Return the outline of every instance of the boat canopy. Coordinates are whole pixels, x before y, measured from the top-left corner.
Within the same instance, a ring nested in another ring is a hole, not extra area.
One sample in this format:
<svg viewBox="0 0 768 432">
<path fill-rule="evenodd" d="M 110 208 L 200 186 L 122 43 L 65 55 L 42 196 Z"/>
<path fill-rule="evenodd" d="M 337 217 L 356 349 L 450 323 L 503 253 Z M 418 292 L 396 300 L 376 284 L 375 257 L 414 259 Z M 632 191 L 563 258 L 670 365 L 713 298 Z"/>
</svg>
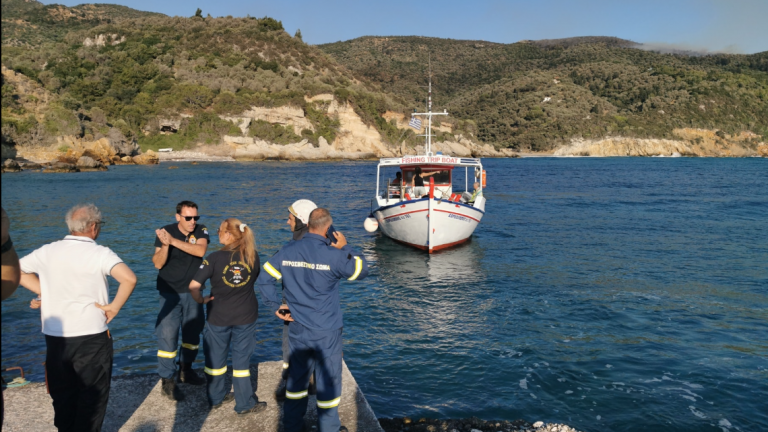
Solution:
<svg viewBox="0 0 768 432">
<path fill-rule="evenodd" d="M 456 167 L 482 167 L 480 159 L 472 158 L 463 158 L 439 155 L 434 156 L 405 156 L 398 158 L 382 158 L 379 163 L 379 167 L 396 166 L 400 167 L 409 166 L 425 166 L 444 165 Z"/>
</svg>

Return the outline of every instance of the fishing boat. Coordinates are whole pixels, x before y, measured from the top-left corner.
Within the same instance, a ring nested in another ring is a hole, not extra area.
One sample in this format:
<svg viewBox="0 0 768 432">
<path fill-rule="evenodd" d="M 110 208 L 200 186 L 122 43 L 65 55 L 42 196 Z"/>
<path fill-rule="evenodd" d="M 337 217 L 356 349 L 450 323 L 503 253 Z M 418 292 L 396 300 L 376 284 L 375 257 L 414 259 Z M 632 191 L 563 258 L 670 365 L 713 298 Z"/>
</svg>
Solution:
<svg viewBox="0 0 768 432">
<path fill-rule="evenodd" d="M 485 199 L 481 191 L 486 185 L 485 173 L 480 159 L 455 157 L 432 152 L 432 117 L 448 115 L 447 111 L 432 113 L 431 84 L 430 79 L 427 107 L 427 112 L 412 114 L 410 125 L 417 125 L 421 131 L 421 117 L 426 120 L 425 138 L 425 154 L 380 159 L 377 169 L 376 195 L 371 202 L 371 212 L 364 224 L 366 230 L 370 232 L 380 229 L 383 234 L 398 242 L 424 250 L 430 253 L 461 244 L 469 240 L 485 213 Z M 459 177 L 463 170 L 464 184 L 462 190 Z M 389 177 L 391 173 L 398 170 L 400 175 Z M 477 191 L 472 187 L 476 180 L 479 184 Z M 423 182 L 424 188 L 417 185 Z"/>
</svg>

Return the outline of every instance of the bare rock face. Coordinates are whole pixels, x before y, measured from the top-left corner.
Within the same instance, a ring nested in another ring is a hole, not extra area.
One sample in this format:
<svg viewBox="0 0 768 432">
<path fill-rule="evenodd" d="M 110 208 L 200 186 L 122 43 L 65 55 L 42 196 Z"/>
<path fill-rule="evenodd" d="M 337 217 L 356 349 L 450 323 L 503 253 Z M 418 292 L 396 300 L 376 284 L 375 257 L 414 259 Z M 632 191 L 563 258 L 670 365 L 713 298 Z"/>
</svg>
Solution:
<svg viewBox="0 0 768 432">
<path fill-rule="evenodd" d="M 8 173 L 21 172 L 21 168 L 19 164 L 15 160 L 11 159 L 6 159 L 2 165 L 2 173 Z"/>
<path fill-rule="evenodd" d="M 365 123 L 350 104 L 345 102 L 339 103 L 332 94 L 321 94 L 311 97 L 305 97 L 306 102 L 315 104 L 315 108 L 321 110 L 328 116 L 339 121 L 338 132 L 333 142 L 329 143 L 321 137 L 316 147 L 309 145 L 306 140 L 286 145 L 277 145 L 246 135 L 251 120 L 261 120 L 286 126 L 292 126 L 298 135 L 304 129 L 315 130 L 300 108 L 288 106 L 271 108 L 254 107 L 237 117 L 222 117 L 223 119 L 235 122 L 241 129 L 243 136 L 223 136 L 223 143 L 233 150 L 229 154 L 237 160 L 259 160 L 270 159 L 293 160 L 354 159 L 367 159 L 397 156 L 412 153 L 414 149 L 407 149 L 404 144 L 394 148 L 386 143 L 376 128 Z M 516 153 L 510 150 L 497 150 L 490 144 L 481 145 L 458 134 L 453 141 L 436 144 L 432 151 L 441 151 L 445 154 L 462 157 L 517 157 Z M 408 119 L 403 114 L 388 112 L 382 116 L 389 121 L 394 120 L 399 128 L 408 130 Z M 451 133 L 451 125 L 433 125 L 433 129 Z M 209 154 L 210 147 L 206 147 L 205 153 Z"/>
<path fill-rule="evenodd" d="M 37 170 L 44 169 L 42 165 L 37 163 L 26 161 L 21 161 L 23 162 L 19 162 L 19 164 L 23 170 Z"/>
<path fill-rule="evenodd" d="M 158 154 L 151 150 L 148 150 L 147 152 L 137 156 L 132 157 L 133 163 L 140 165 L 151 165 L 159 163 L 159 159 Z"/>
<path fill-rule="evenodd" d="M 243 131 L 247 130 L 251 120 L 262 120 L 270 123 L 293 127 L 294 131 L 297 135 L 301 135 L 303 129 L 315 130 L 311 122 L 305 117 L 303 109 L 298 107 L 288 106 L 269 108 L 255 106 L 236 117 L 223 117 L 227 120 L 236 122 Z"/>
<path fill-rule="evenodd" d="M 756 139 L 757 135 L 747 131 L 731 136 L 725 134 L 720 131 L 688 128 L 674 129 L 673 134 L 679 139 L 642 139 L 626 137 L 612 137 L 595 140 L 576 139 L 556 150 L 553 155 L 560 156 L 679 156 L 722 157 L 744 157 L 753 156 L 758 153 L 751 148 L 749 143 Z"/>
<path fill-rule="evenodd" d="M 76 165 L 64 162 L 58 161 L 53 161 L 50 166 L 42 172 L 49 173 L 65 173 L 80 172 Z"/>
<path fill-rule="evenodd" d="M 337 118 L 340 123 L 339 133 L 332 144 L 337 151 L 348 153 L 372 153 L 377 157 L 394 157 L 397 155 L 382 142 L 381 134 L 373 127 L 366 125 L 352 107 L 347 103 L 340 104 L 335 100 L 330 103 L 328 110 L 328 114 Z"/>
<path fill-rule="evenodd" d="M 371 159 L 376 157 L 374 153 L 358 151 L 359 152 L 338 151 L 332 146 L 327 144 L 327 141 L 321 138 L 318 147 L 314 146 L 306 140 L 294 144 L 282 145 L 272 144 L 262 140 L 254 139 L 252 143 L 243 145 L 236 144 L 233 157 L 237 160 L 248 160 L 252 161 L 257 160 L 308 160 L 351 159 Z"/>
<path fill-rule="evenodd" d="M 119 157 L 113 158 L 113 164 L 116 165 L 133 165 L 135 164 L 133 160 L 132 156 L 125 156 L 121 158 Z"/>
<path fill-rule="evenodd" d="M 768 144 L 762 143 L 757 147 L 757 152 L 759 156 L 764 157 L 768 157 Z"/>
<path fill-rule="evenodd" d="M 49 147 L 17 147 L 18 156 L 30 160 L 40 162 L 58 158 L 69 163 L 76 163 L 81 156 L 88 156 L 106 165 L 114 164 L 115 160 L 127 156 L 133 156 L 140 153 L 139 145 L 133 140 L 129 140 L 118 130 L 112 127 L 107 136 L 91 141 L 70 135 L 57 137 L 57 142 Z"/>
<path fill-rule="evenodd" d="M 83 40 L 83 46 L 88 47 L 103 47 L 108 44 L 114 46 L 126 41 L 126 36 L 120 36 L 117 34 L 99 34 L 92 38 L 88 37 Z"/>
<path fill-rule="evenodd" d="M 106 171 L 107 167 L 102 163 L 88 156 L 82 156 L 77 160 L 76 167 L 81 171 Z"/>
<path fill-rule="evenodd" d="M 570 144 L 557 149 L 553 155 L 559 156 L 671 156 L 675 153 L 683 155 L 694 155 L 693 150 L 682 141 L 663 139 L 642 139 L 619 137 L 596 140 L 573 140 Z"/>
<path fill-rule="evenodd" d="M 460 134 L 453 137 L 455 141 L 446 141 L 433 143 L 433 152 L 441 152 L 445 155 L 460 157 L 520 157 L 512 149 L 502 149 L 498 150 L 489 144 L 483 144 L 477 143 Z M 417 146 L 416 151 L 420 153 L 424 151 L 423 146 Z"/>
<path fill-rule="evenodd" d="M 117 128 L 111 128 L 107 136 L 107 137 L 112 148 L 117 156 L 121 157 L 138 155 L 141 151 L 139 146 L 136 140 L 128 140 Z"/>
</svg>

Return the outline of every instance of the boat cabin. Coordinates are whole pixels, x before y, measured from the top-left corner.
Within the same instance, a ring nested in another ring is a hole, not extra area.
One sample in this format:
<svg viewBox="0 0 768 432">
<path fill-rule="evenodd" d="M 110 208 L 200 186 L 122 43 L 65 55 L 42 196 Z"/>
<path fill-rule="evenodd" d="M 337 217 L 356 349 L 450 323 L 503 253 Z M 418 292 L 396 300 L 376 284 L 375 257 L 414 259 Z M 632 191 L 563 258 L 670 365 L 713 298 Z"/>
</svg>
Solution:
<svg viewBox="0 0 768 432">
<path fill-rule="evenodd" d="M 430 181 L 434 181 L 434 198 L 455 201 L 460 201 L 463 192 L 473 193 L 473 182 L 482 169 L 479 159 L 458 158 L 439 155 L 432 157 L 419 157 L 385 158 L 380 161 L 377 178 L 377 196 L 386 203 L 419 199 L 429 196 Z M 459 184 L 463 173 L 464 187 Z M 418 180 L 417 175 L 421 177 L 424 186 Z M 397 176 L 398 171 L 402 177 L 400 181 Z"/>
</svg>

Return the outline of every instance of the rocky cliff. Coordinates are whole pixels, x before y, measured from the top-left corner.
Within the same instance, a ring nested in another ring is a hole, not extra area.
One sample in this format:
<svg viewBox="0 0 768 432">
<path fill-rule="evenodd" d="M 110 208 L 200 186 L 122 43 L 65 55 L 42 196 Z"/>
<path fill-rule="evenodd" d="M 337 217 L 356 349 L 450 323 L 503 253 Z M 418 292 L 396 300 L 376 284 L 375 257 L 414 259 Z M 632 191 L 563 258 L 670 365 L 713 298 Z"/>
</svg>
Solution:
<svg viewBox="0 0 768 432">
<path fill-rule="evenodd" d="M 253 107 L 236 116 L 220 116 L 225 120 L 231 121 L 241 129 L 242 136 L 224 135 L 218 145 L 198 145 L 195 152 L 210 157 L 230 157 L 236 160 L 324 160 L 351 159 L 370 159 L 420 153 L 424 152 L 423 145 L 412 148 L 402 145 L 395 147 L 388 145 L 377 129 L 365 123 L 350 104 L 338 102 L 332 94 L 322 94 L 312 97 L 305 97 L 306 102 L 315 104 L 329 117 L 338 122 L 339 126 L 335 139 L 330 144 L 325 138 L 320 137 L 316 146 L 306 139 L 287 144 L 277 144 L 255 137 L 248 136 L 251 122 L 260 120 L 279 125 L 293 128 L 299 136 L 302 129 L 312 129 L 312 125 L 306 118 L 302 109 L 286 106 L 273 108 Z M 466 157 L 517 157 L 516 153 L 508 149 L 497 150 L 489 144 L 480 144 L 458 133 L 445 141 L 433 143 L 433 151 L 448 155 Z M 388 113 L 383 117 L 388 120 L 394 119 L 398 128 L 406 131 L 409 127 L 406 117 L 397 113 Z M 435 130 L 450 133 L 452 129 L 448 126 L 436 126 Z M 163 155 L 160 159 L 173 158 L 173 155 Z M 186 152 L 183 157 L 191 157 Z"/>
<path fill-rule="evenodd" d="M 683 128 L 672 131 L 676 139 L 643 139 L 623 137 L 612 137 L 595 140 L 574 139 L 571 143 L 558 148 L 553 154 L 557 156 L 687 156 L 710 157 L 737 157 L 766 156 L 768 146 L 759 140 L 759 136 L 750 132 L 743 132 L 737 135 L 727 135 L 721 131 L 700 129 Z"/>
<path fill-rule="evenodd" d="M 119 130 L 106 124 L 99 124 L 97 135 L 79 136 L 69 132 L 82 132 L 82 123 L 92 119 L 79 118 L 56 104 L 56 96 L 50 93 L 37 82 L 2 66 L 2 77 L 5 91 L 6 85 L 13 89 L 14 110 L 3 110 L 2 160 L 14 159 L 18 161 L 21 169 L 40 169 L 43 165 L 49 168 L 59 163 L 75 166 L 68 171 L 105 170 L 106 166 L 115 164 L 158 163 L 157 156 L 143 155 L 136 141 L 127 139 Z M 32 132 L 25 135 L 25 139 L 18 142 L 14 132 L 8 132 L 5 126 L 6 122 L 25 122 Z M 13 172 L 7 169 L 3 172 Z"/>
<path fill-rule="evenodd" d="M 160 161 L 155 152 L 150 150 L 142 154 L 136 143 L 128 141 L 116 130 L 108 136 L 93 140 L 88 140 L 70 135 L 57 137 L 57 143 L 49 146 L 18 146 L 12 147 L 3 145 L 3 158 L 8 158 L 20 160 L 24 169 L 38 169 L 41 165 L 52 166 L 59 162 L 70 164 L 79 168 L 83 171 L 90 170 L 105 170 L 108 165 L 123 164 L 155 164 Z"/>
</svg>

